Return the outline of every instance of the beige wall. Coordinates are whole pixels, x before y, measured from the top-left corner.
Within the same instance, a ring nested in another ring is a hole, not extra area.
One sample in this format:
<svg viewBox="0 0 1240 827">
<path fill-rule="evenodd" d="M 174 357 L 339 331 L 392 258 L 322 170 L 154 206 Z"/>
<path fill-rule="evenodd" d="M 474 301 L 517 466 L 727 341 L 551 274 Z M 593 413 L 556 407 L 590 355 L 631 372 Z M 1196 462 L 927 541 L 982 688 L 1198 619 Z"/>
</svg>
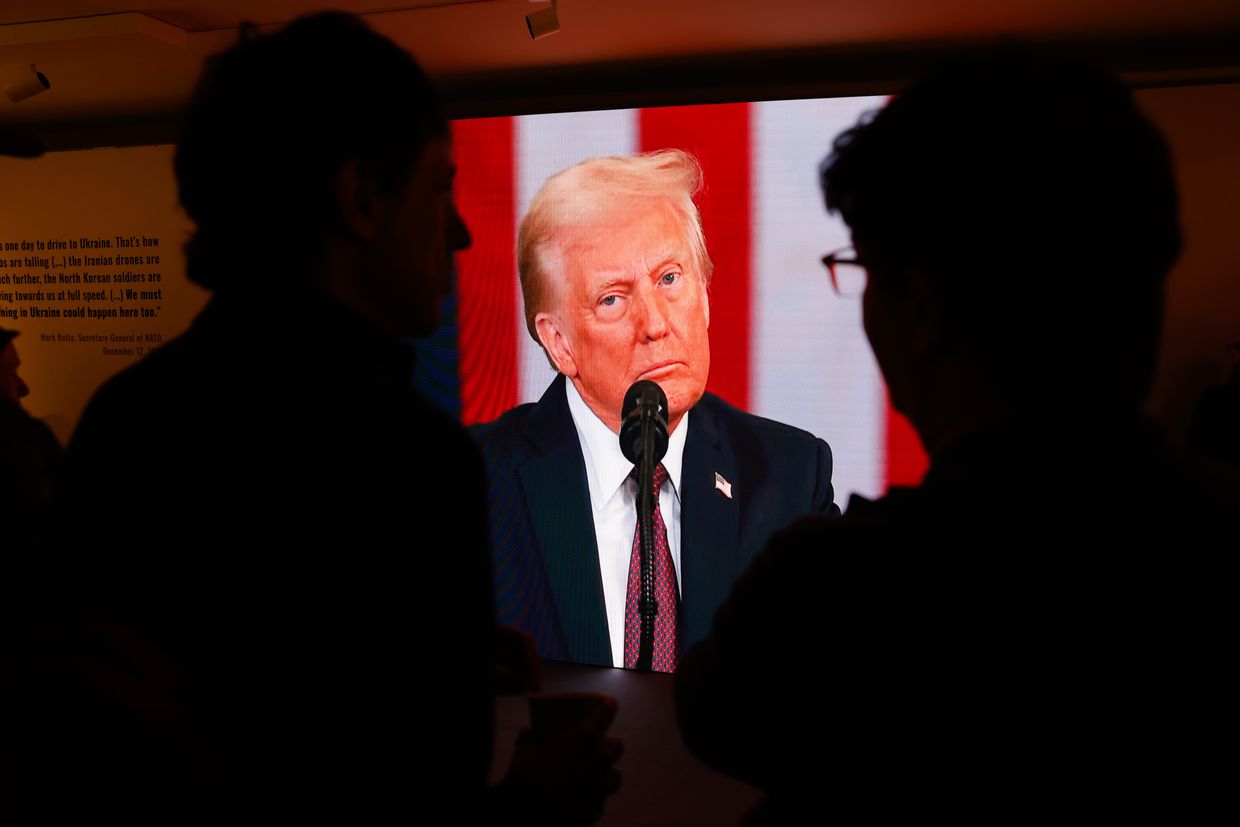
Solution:
<svg viewBox="0 0 1240 827">
<path fill-rule="evenodd" d="M 158 146 L 52 153 L 35 160 L 0 159 L 0 177 L 6 194 L 0 227 L 0 326 L 21 331 L 16 343 L 23 364 L 20 372 L 31 388 L 25 408 L 48 423 L 63 442 L 68 438 L 91 394 L 107 377 L 141 358 L 142 354 L 185 329 L 208 295 L 185 280 L 182 246 L 192 225 L 178 207 L 171 167 L 172 147 Z M 111 248 L 83 247 L 82 238 L 108 240 Z M 59 319 L 33 315 L 35 310 L 60 312 Z M 117 237 L 136 240 L 131 247 L 118 246 Z M 37 279 L 37 284 L 25 283 L 26 275 Z"/>
</svg>

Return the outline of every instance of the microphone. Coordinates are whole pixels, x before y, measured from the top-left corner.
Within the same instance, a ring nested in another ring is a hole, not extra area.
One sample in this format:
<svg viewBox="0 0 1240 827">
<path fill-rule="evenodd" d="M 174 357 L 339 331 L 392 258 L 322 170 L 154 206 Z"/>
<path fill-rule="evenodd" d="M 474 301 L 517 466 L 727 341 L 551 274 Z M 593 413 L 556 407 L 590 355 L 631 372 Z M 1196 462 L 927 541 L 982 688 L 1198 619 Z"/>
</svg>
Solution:
<svg viewBox="0 0 1240 827">
<path fill-rule="evenodd" d="M 652 491 L 655 466 L 666 453 L 668 445 L 667 396 L 656 382 L 640 379 L 627 390 L 622 407 L 619 437 L 623 455 L 636 466 L 638 487 L 638 532 L 640 548 L 640 578 L 641 588 L 638 604 L 640 627 L 637 666 L 640 671 L 650 671 L 652 667 L 655 619 L 658 612 L 658 603 L 654 594 L 654 567 L 652 561 L 655 545 L 653 522 L 656 494 Z"/>
<path fill-rule="evenodd" d="M 652 464 L 659 462 L 666 453 L 668 445 L 667 398 L 660 386 L 651 380 L 639 380 L 632 385 L 625 394 L 621 414 L 621 424 L 619 434 L 620 446 L 625 457 L 636 465 L 640 465 L 643 455 L 643 436 L 650 441 Z"/>
</svg>

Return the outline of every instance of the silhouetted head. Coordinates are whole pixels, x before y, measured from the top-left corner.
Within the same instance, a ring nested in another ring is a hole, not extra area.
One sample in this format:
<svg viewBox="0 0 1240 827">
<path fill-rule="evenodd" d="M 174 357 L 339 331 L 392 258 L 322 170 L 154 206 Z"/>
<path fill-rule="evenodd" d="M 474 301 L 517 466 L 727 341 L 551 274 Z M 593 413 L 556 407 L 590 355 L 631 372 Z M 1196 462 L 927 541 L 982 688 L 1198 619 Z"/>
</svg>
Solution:
<svg viewBox="0 0 1240 827">
<path fill-rule="evenodd" d="M 1136 404 L 1146 395 L 1152 375 L 1160 326 L 1164 279 L 1180 251 L 1177 198 L 1168 150 L 1160 134 L 1137 109 L 1128 90 L 1113 78 L 1070 59 L 1017 47 L 957 62 L 912 87 L 840 137 L 819 171 L 827 205 L 847 222 L 869 278 L 864 301 L 865 327 L 898 407 L 917 409 L 915 375 L 929 358 L 966 359 L 1004 404 Z"/>
<path fill-rule="evenodd" d="M 369 291 L 359 312 L 402 310 L 407 318 L 380 323 L 406 335 L 431 323 L 405 304 L 437 301 L 447 289 L 450 253 L 469 244 L 469 236 L 451 201 L 452 168 L 448 128 L 427 77 L 408 53 L 349 14 L 325 13 L 303 18 L 270 35 L 245 32 L 237 45 L 210 59 L 188 108 L 175 160 L 181 203 L 198 228 L 186 248 L 188 277 L 211 290 L 236 286 L 321 286 L 323 260 L 334 237 L 356 242 L 361 275 L 350 287 Z"/>
<path fill-rule="evenodd" d="M 14 331 L 0 328 L 0 397 L 9 399 L 13 402 L 17 403 L 29 393 L 29 388 L 18 374 L 21 361 L 13 341 L 18 334 Z"/>
</svg>

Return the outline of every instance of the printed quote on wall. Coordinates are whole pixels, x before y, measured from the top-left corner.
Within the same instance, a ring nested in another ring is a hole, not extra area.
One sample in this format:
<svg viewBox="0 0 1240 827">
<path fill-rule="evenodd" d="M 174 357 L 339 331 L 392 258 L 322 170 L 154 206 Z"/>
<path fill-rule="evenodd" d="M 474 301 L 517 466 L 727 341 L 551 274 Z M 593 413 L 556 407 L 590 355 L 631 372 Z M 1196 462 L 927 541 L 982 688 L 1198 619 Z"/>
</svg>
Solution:
<svg viewBox="0 0 1240 827">
<path fill-rule="evenodd" d="M 193 227 L 177 205 L 170 146 L 51 153 L 35 160 L 0 159 L 0 176 L 9 192 L 21 195 L 22 207 L 5 209 L 0 220 L 0 326 L 20 332 L 15 342 L 22 362 L 21 373 L 32 390 L 24 403 L 30 412 L 45 419 L 61 439 L 66 441 L 92 392 L 107 378 L 182 332 L 206 301 L 207 293 L 185 279 L 182 246 Z"/>
</svg>

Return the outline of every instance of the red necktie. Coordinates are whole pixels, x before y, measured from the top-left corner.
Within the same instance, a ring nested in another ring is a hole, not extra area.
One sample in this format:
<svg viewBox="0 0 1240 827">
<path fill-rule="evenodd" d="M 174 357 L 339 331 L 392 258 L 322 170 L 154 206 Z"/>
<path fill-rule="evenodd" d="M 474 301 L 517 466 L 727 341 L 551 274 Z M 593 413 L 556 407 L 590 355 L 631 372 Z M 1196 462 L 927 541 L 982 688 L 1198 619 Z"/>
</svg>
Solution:
<svg viewBox="0 0 1240 827">
<path fill-rule="evenodd" d="M 652 669 L 661 672 L 674 672 L 678 663 L 679 641 L 679 616 L 680 602 L 675 571 L 669 548 L 667 532 L 659 504 L 659 490 L 668 477 L 667 469 L 661 463 L 656 466 L 652 480 L 654 501 L 653 520 L 654 548 L 653 552 L 654 596 L 658 606 L 654 629 Z M 641 622 L 639 603 L 641 592 L 641 539 L 640 514 L 633 541 L 626 597 L 624 658 L 626 668 L 635 668 L 638 662 Z"/>
</svg>

